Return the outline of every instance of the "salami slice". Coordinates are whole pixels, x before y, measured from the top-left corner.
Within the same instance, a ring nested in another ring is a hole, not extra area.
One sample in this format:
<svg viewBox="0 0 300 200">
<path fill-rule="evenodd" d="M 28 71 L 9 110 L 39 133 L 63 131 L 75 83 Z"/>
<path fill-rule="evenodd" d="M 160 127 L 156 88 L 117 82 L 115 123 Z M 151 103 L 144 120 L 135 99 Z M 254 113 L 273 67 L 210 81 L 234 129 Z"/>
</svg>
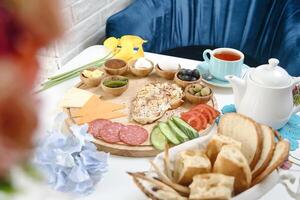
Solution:
<svg viewBox="0 0 300 200">
<path fill-rule="evenodd" d="M 119 136 L 120 130 L 125 126 L 121 124 L 116 122 L 114 122 L 109 124 L 108 124 L 103 127 L 99 132 L 99 135 L 103 141 L 110 143 L 115 143 L 120 142 L 120 138 Z"/>
<path fill-rule="evenodd" d="M 99 136 L 99 132 L 105 125 L 113 123 L 111 121 L 104 119 L 97 119 L 95 120 L 94 120 L 89 123 L 89 127 L 88 132 L 94 136 L 94 137 L 98 138 Z"/>
<path fill-rule="evenodd" d="M 147 140 L 148 136 L 148 134 L 147 130 L 139 126 L 135 125 L 128 125 L 121 129 L 120 134 L 120 140 L 125 143 L 129 145 L 139 145 L 143 143 Z"/>
</svg>

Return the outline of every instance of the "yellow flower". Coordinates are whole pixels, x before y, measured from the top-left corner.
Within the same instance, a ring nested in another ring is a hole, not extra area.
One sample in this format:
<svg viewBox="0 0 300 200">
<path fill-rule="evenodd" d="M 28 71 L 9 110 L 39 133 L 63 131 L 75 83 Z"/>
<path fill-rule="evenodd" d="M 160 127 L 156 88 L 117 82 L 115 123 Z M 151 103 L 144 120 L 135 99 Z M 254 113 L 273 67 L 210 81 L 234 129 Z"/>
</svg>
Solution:
<svg viewBox="0 0 300 200">
<path fill-rule="evenodd" d="M 124 35 L 119 39 L 112 37 L 109 38 L 104 41 L 104 46 L 111 50 L 114 54 L 115 56 L 113 57 L 127 61 L 131 59 L 137 59 L 141 57 L 144 57 L 143 44 L 144 43 L 148 41 L 143 40 L 141 37 L 132 35 Z"/>
<path fill-rule="evenodd" d="M 148 42 L 144 40 L 141 37 L 133 35 L 125 35 L 121 37 L 120 41 L 122 44 L 122 41 L 128 41 L 132 43 L 134 47 L 134 48 L 138 48 L 144 44 L 142 43 Z"/>
<path fill-rule="evenodd" d="M 114 50 L 118 47 L 119 41 L 119 40 L 114 37 L 110 37 L 106 39 L 103 44 L 104 44 L 105 47 L 112 51 L 116 51 Z"/>
<path fill-rule="evenodd" d="M 121 45 L 120 51 L 115 55 L 115 58 L 121 59 L 127 61 L 131 59 L 134 55 L 135 54 L 133 45 L 132 44 L 130 41 L 123 40 L 120 45 Z"/>
</svg>

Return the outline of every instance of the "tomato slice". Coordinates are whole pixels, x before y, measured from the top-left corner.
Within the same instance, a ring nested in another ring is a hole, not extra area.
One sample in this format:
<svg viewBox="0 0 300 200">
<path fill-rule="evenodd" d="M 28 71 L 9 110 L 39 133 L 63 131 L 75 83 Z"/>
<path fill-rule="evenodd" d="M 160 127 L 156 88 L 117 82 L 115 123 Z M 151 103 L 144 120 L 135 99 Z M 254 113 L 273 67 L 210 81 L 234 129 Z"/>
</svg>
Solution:
<svg viewBox="0 0 300 200">
<path fill-rule="evenodd" d="M 212 107 L 212 106 L 205 104 L 204 106 L 209 109 L 214 113 L 214 118 L 218 117 L 220 114 L 220 112 Z"/>
<path fill-rule="evenodd" d="M 206 107 L 205 110 L 204 108 L 202 113 L 206 118 L 209 124 L 212 124 L 214 120 L 212 113 L 210 111 L 210 109 L 209 111 Z"/>
<path fill-rule="evenodd" d="M 209 123 L 212 124 L 214 120 L 213 113 L 208 108 L 204 107 L 196 107 L 198 108 L 193 108 L 193 111 L 200 113 L 198 114 L 203 114 L 206 118 Z"/>
<path fill-rule="evenodd" d="M 201 113 L 197 116 L 199 116 L 199 118 L 202 122 L 202 129 L 206 129 L 208 122 L 207 118 L 204 116 L 205 115 Z"/>
<path fill-rule="evenodd" d="M 189 118 L 196 116 L 196 117 L 200 114 L 198 112 L 194 111 L 187 111 L 189 112 L 181 113 L 181 119 L 182 119 L 187 122 Z"/>
<path fill-rule="evenodd" d="M 200 104 L 195 107 L 191 109 L 193 110 L 196 110 L 200 112 L 202 112 L 202 109 L 206 108 L 207 109 L 208 109 L 211 114 L 212 115 L 214 119 L 218 116 L 220 115 L 219 111 L 218 111 L 212 107 L 206 104 Z"/>
<path fill-rule="evenodd" d="M 181 113 L 181 119 L 187 122 L 189 118 L 190 118 L 195 115 L 191 114 L 193 113 L 186 112 L 185 113 Z"/>
<path fill-rule="evenodd" d="M 194 129 L 198 130 L 198 131 L 202 129 L 202 121 L 196 116 L 192 116 L 192 117 L 188 119 L 187 123 L 193 127 Z"/>
</svg>

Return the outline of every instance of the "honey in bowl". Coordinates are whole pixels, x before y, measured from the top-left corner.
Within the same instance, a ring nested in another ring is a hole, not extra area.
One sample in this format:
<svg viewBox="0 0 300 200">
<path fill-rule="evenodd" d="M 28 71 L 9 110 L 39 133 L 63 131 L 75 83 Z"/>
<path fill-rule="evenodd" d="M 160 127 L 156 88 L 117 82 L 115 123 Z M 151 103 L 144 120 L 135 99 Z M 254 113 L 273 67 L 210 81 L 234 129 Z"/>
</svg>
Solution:
<svg viewBox="0 0 300 200">
<path fill-rule="evenodd" d="M 236 61 L 241 59 L 241 56 L 240 55 L 233 52 L 225 51 L 221 52 L 219 52 L 214 54 L 214 58 L 215 57 L 221 60 L 228 61 Z"/>
</svg>

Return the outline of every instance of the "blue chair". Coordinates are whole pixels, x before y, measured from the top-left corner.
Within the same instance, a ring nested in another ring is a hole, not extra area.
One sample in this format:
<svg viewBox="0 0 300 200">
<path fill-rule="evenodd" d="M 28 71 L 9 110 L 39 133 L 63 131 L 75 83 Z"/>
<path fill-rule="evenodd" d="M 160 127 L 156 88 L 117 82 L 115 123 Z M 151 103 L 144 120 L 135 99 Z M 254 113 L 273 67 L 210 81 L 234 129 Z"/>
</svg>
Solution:
<svg viewBox="0 0 300 200">
<path fill-rule="evenodd" d="M 199 45 L 201 46 L 206 45 L 217 47 L 229 47 L 238 49 L 253 58 L 259 63 L 266 63 L 269 58 L 274 57 L 280 60 L 280 65 L 286 69 L 292 76 L 300 76 L 300 0 L 135 0 L 132 4 L 122 11 L 110 17 L 107 21 L 107 27 L 106 31 L 107 37 L 112 36 L 119 37 L 126 34 L 132 34 L 140 36 L 149 41 L 145 46 L 145 51 L 160 53 L 172 49 L 180 47 Z"/>
</svg>

